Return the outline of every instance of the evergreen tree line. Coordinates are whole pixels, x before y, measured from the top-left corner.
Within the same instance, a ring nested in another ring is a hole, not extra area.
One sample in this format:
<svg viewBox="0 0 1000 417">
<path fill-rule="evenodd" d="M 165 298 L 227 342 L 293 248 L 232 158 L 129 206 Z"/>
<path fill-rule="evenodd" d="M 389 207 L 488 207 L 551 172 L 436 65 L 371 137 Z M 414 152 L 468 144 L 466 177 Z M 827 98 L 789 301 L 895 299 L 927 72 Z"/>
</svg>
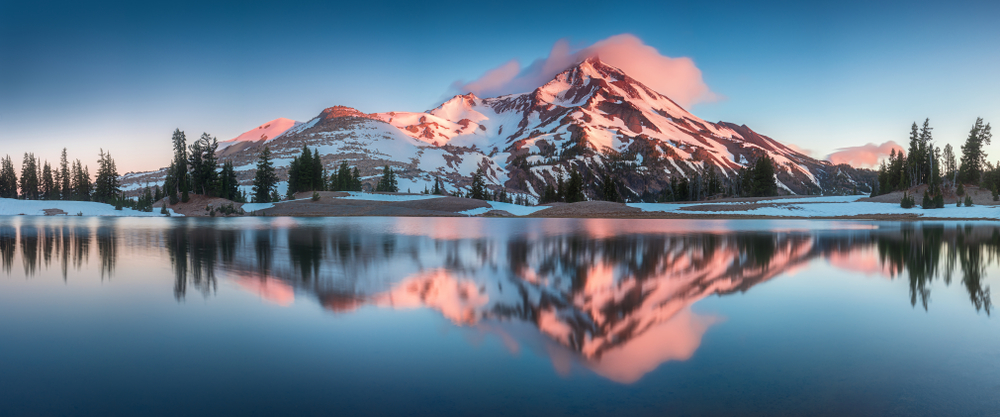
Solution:
<svg viewBox="0 0 1000 417">
<path fill-rule="evenodd" d="M 327 187 L 327 181 L 324 168 L 317 148 L 311 151 L 307 146 L 303 146 L 301 155 L 294 158 L 290 164 L 287 172 L 288 178 L 288 183 L 287 198 L 292 199 L 294 194 L 301 191 L 326 191 Z"/>
<path fill-rule="evenodd" d="M 689 177 L 672 177 L 657 194 L 646 190 L 641 195 L 620 184 L 621 168 L 608 163 L 597 173 L 598 181 L 594 184 L 593 193 L 594 199 L 615 202 L 626 202 L 633 198 L 645 202 L 674 202 L 703 200 L 712 196 L 728 196 L 751 197 L 773 196 L 778 194 L 775 163 L 768 155 L 762 153 L 752 163 L 744 167 L 728 180 L 723 178 L 716 167 L 709 166 Z M 568 180 L 561 171 L 555 178 L 555 184 L 548 184 L 539 199 L 540 204 L 552 202 L 575 202 L 587 200 L 582 176 L 577 170 L 571 169 Z M 475 177 L 474 177 L 472 194 L 476 194 Z"/>
<path fill-rule="evenodd" d="M 375 191 L 378 192 L 399 192 L 398 183 L 395 173 L 387 164 L 383 170 L 382 176 L 376 186 Z"/>
<path fill-rule="evenodd" d="M 31 153 L 25 153 L 22 162 L 20 177 L 16 174 L 10 155 L 5 156 L 0 163 L 0 198 L 15 198 L 33 200 L 93 201 L 107 203 L 124 204 L 120 188 L 120 178 L 111 155 L 101 150 L 99 154 L 97 175 L 93 183 L 90 179 L 89 167 L 84 165 L 77 159 L 71 164 L 68 159 L 65 147 L 61 154 L 59 165 L 54 167 L 47 161 L 43 162 Z"/>
<path fill-rule="evenodd" d="M 977 185 L 994 191 L 1000 187 L 1000 163 L 993 165 L 988 162 L 984 146 L 989 145 L 992 137 L 990 125 L 978 117 L 960 150 L 962 154 L 958 162 L 952 145 L 946 144 L 943 149 L 933 145 L 932 129 L 927 118 L 920 128 L 914 121 L 911 127 L 908 150 L 906 153 L 893 150 L 886 161 L 882 162 L 878 171 L 876 184 L 872 185 L 872 196 L 887 194 L 894 191 L 907 190 L 915 186 L 928 185 L 921 202 L 922 208 L 940 208 L 944 206 L 942 188 L 947 184 L 955 187 L 956 195 L 961 197 L 964 193 L 964 185 Z M 914 207 L 916 203 L 912 195 L 906 194 L 901 202 L 901 206 Z M 971 206 L 971 197 L 967 197 L 966 202 Z M 958 205 L 964 204 L 960 199 Z"/>
<path fill-rule="evenodd" d="M 291 199 L 297 192 L 312 191 L 362 191 L 362 183 L 358 167 L 351 168 L 346 161 L 342 161 L 336 171 L 328 176 L 317 149 L 310 150 L 308 146 L 304 146 L 299 156 L 294 157 L 288 168 L 288 190 L 285 197 Z M 280 197 L 277 191 L 278 178 L 274 168 L 269 147 L 265 146 L 258 158 L 251 195 L 253 203 L 278 202 Z M 376 191 L 385 191 L 398 192 L 398 187 L 394 173 L 390 167 L 386 166 Z"/>
<path fill-rule="evenodd" d="M 360 177 L 359 171 L 357 167 L 351 168 L 346 161 L 341 161 L 337 171 L 330 175 L 328 186 L 329 191 L 362 191 L 362 183 Z"/>
<path fill-rule="evenodd" d="M 180 202 L 188 202 L 190 198 L 189 194 L 194 193 L 207 196 L 224 198 L 238 202 L 246 202 L 246 196 L 239 191 L 239 182 L 231 161 L 225 162 L 220 169 L 216 153 L 218 146 L 218 140 L 205 132 L 189 146 L 184 132 L 176 128 L 172 136 L 174 154 L 165 178 L 162 197 L 158 189 L 153 198 L 157 201 L 165 196 L 169 199 L 171 205 Z"/>
<path fill-rule="evenodd" d="M 753 162 L 740 169 L 733 178 L 726 180 L 722 178 L 716 167 L 709 167 L 693 175 L 690 179 L 686 177 L 672 177 L 659 194 L 654 196 L 647 192 L 640 199 L 646 202 L 667 202 L 700 201 L 712 196 L 735 197 L 761 197 L 777 195 L 778 191 L 774 161 L 766 154 L 761 153 Z"/>
<path fill-rule="evenodd" d="M 921 184 L 930 184 L 935 191 L 931 194 L 940 194 L 942 157 L 946 168 L 951 170 L 954 165 L 954 153 L 950 145 L 946 145 L 943 150 L 933 145 L 932 128 L 929 123 L 929 119 L 925 119 L 923 126 L 919 128 L 915 122 L 911 126 L 908 150 L 906 154 L 892 150 L 887 161 L 883 161 L 880 166 L 877 177 L 877 183 L 872 186 L 872 196 L 890 193 L 894 191 L 905 190 Z"/>
<path fill-rule="evenodd" d="M 583 201 L 587 200 L 583 190 L 584 186 L 582 177 L 577 170 L 571 168 L 568 181 L 561 170 L 555 178 L 555 185 L 547 184 L 542 194 L 539 199 L 540 204 L 555 202 L 563 202 L 570 203 Z M 606 180 L 610 181 L 610 177 Z"/>
</svg>

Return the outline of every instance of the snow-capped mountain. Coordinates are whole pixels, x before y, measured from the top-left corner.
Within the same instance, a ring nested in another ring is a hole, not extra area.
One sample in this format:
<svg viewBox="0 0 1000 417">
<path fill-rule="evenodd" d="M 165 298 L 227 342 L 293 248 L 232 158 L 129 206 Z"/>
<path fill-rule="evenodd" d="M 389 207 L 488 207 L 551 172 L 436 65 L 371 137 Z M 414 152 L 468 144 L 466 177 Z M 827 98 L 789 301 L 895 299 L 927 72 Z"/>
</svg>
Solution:
<svg viewBox="0 0 1000 417">
<path fill-rule="evenodd" d="M 695 178 L 713 169 L 720 178 L 731 178 L 738 170 L 764 153 L 776 162 L 779 188 L 790 194 L 834 193 L 852 190 L 867 191 L 871 172 L 817 160 L 742 125 L 705 122 L 671 100 L 595 57 L 568 69 L 532 92 L 483 99 L 472 94 L 458 95 L 434 109 L 422 113 L 398 112 L 366 114 L 345 106 L 330 107 L 308 122 L 301 123 L 279 118 L 227 142 L 220 155 L 223 160 L 232 159 L 245 182 L 252 178 L 254 158 L 266 143 L 276 155 L 279 172 L 304 146 L 318 147 L 326 167 L 331 170 L 343 160 L 358 167 L 372 185 L 382 165 L 391 165 L 399 174 L 401 190 L 421 191 L 437 178 L 444 180 L 448 189 L 465 189 L 471 184 L 471 174 L 482 167 L 492 188 L 505 187 L 508 192 L 536 197 L 550 184 L 573 170 L 582 173 L 588 196 L 594 197 L 602 174 L 612 174 L 634 195 L 659 192 L 674 178 Z"/>
</svg>

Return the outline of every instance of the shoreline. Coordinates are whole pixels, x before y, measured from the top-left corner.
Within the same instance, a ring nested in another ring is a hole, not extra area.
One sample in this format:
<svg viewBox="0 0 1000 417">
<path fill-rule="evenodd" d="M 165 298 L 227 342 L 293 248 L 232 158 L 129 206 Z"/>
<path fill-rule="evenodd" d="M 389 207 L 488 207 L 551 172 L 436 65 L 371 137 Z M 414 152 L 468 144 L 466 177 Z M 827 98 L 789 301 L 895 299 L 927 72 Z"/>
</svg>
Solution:
<svg viewBox="0 0 1000 417">
<path fill-rule="evenodd" d="M 407 217 L 555 218 L 659 220 L 826 220 L 917 222 L 922 221 L 1000 221 L 1000 202 L 987 201 L 983 198 L 971 207 L 957 207 L 953 203 L 937 209 L 901 208 L 897 202 L 877 201 L 862 195 L 844 196 L 788 196 L 721 199 L 702 201 L 659 203 L 619 203 L 603 201 L 587 201 L 572 203 L 554 203 L 537 206 L 523 206 L 506 203 L 448 196 L 398 193 L 318 192 L 320 198 L 313 200 L 313 192 L 295 194 L 291 200 L 274 203 L 238 203 L 223 199 L 192 194 L 189 202 L 170 205 L 164 200 L 155 202 L 153 212 L 116 211 L 109 205 L 91 202 L 0 199 L 0 216 L 11 215 L 49 216 L 53 215 L 115 217 L 166 217 L 158 212 L 166 204 L 172 216 L 187 217 Z M 219 209 L 231 205 L 237 209 L 237 214 L 226 215 Z M 255 209 L 241 214 L 240 209 Z"/>
</svg>

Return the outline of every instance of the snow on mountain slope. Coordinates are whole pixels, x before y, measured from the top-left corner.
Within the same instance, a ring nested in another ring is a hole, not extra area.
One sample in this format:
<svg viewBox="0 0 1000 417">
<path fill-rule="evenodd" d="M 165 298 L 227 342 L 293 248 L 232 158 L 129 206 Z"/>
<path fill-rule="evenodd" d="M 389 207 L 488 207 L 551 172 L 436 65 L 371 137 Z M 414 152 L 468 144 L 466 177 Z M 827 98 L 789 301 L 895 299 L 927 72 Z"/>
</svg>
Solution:
<svg viewBox="0 0 1000 417">
<path fill-rule="evenodd" d="M 766 153 L 776 161 L 780 171 L 778 180 L 794 193 L 812 193 L 824 190 L 822 179 L 831 164 L 813 159 L 746 127 L 728 123 L 711 123 L 698 118 L 672 101 L 596 58 L 591 58 L 557 75 L 553 80 L 531 92 L 484 99 L 471 94 L 455 96 L 437 108 L 424 113 L 381 113 L 377 115 L 410 136 L 429 144 L 473 147 L 506 162 L 516 181 L 504 185 L 513 189 L 538 189 L 553 182 L 555 173 L 581 170 L 586 179 L 596 180 L 609 157 L 624 158 L 638 169 L 625 184 L 632 189 L 660 189 L 673 177 L 694 178 L 713 166 L 722 177 L 729 177 L 760 154 Z"/>
<path fill-rule="evenodd" d="M 346 106 L 336 106 L 324 110 L 316 117 L 291 129 L 267 143 L 272 152 L 279 178 L 286 179 L 286 171 L 291 159 L 300 154 L 303 146 L 307 146 L 318 151 L 328 171 L 333 171 L 343 161 L 359 168 L 360 174 L 369 188 L 373 188 L 385 165 L 391 166 L 397 174 L 400 190 L 417 192 L 432 187 L 436 177 L 451 185 L 449 189 L 468 181 L 468 176 L 482 166 L 487 174 L 488 181 L 498 184 L 507 179 L 505 171 L 502 167 L 482 153 L 462 148 L 433 146 L 405 134 L 376 115 L 369 115 Z M 224 159 L 233 159 L 238 171 L 250 172 L 262 145 L 257 144 L 232 155 L 224 155 Z"/>
<path fill-rule="evenodd" d="M 391 112 L 367 114 L 346 106 L 329 107 L 305 124 L 279 118 L 223 144 L 232 144 L 219 151 L 220 161 L 232 160 L 244 185 L 248 185 L 264 138 L 275 155 L 279 178 L 284 179 L 288 162 L 301 151 L 301 146 L 318 147 L 326 168 L 332 171 L 343 160 L 358 168 L 372 187 L 385 164 L 398 171 L 401 190 L 421 191 L 439 177 L 449 190 L 470 188 L 472 174 L 482 166 L 490 189 L 537 197 L 548 187 L 575 170 L 582 175 L 588 198 L 594 198 L 606 174 L 616 179 L 622 192 L 632 199 L 657 194 L 678 179 L 695 180 L 713 175 L 728 179 L 764 154 L 776 161 L 776 178 L 783 192 L 802 194 L 867 192 L 873 173 L 814 159 L 744 126 L 726 122 L 712 123 L 698 118 L 668 98 L 594 56 L 562 72 L 547 83 L 530 92 L 483 99 L 472 94 L 458 95 L 427 112 Z M 131 177 L 148 181 L 152 176 L 139 174 Z"/>
<path fill-rule="evenodd" d="M 237 137 L 220 143 L 220 147 L 225 147 L 234 143 L 245 142 L 253 142 L 273 139 L 279 136 L 285 132 L 302 123 L 286 118 L 279 118 L 268 122 L 256 128 L 242 134 Z"/>
</svg>

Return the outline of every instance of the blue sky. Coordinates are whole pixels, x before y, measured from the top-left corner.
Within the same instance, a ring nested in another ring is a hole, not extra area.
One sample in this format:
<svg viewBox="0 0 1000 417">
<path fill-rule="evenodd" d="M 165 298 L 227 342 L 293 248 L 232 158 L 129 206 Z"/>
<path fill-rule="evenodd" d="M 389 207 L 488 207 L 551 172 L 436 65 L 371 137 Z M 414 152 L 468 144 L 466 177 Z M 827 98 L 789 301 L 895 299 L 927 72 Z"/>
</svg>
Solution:
<svg viewBox="0 0 1000 417">
<path fill-rule="evenodd" d="M 692 58 L 710 89 L 725 99 L 691 106 L 690 111 L 707 120 L 745 124 L 764 135 L 814 151 L 820 158 L 838 147 L 906 140 L 910 123 L 930 117 L 938 144 L 960 145 L 977 116 L 995 123 L 1000 117 L 1000 29 L 997 2 L 738 2 L 488 2 L 371 2 L 211 2 L 15 2 L 0 0 L 0 155 L 10 154 L 18 166 L 25 151 L 54 162 L 63 146 L 71 156 L 93 166 L 99 148 L 111 150 L 121 171 L 157 168 L 169 161 L 170 133 L 178 127 L 194 138 L 206 131 L 224 141 L 278 116 L 306 121 L 326 107 L 341 104 L 367 112 L 424 110 L 435 106 L 453 92 L 449 87 L 459 80 L 470 81 L 516 57 L 523 65 L 547 55 L 555 42 L 564 38 L 579 49 L 616 34 L 631 33 L 666 56 Z M 999 142 L 987 148 L 992 160 L 1000 157 Z"/>
</svg>

